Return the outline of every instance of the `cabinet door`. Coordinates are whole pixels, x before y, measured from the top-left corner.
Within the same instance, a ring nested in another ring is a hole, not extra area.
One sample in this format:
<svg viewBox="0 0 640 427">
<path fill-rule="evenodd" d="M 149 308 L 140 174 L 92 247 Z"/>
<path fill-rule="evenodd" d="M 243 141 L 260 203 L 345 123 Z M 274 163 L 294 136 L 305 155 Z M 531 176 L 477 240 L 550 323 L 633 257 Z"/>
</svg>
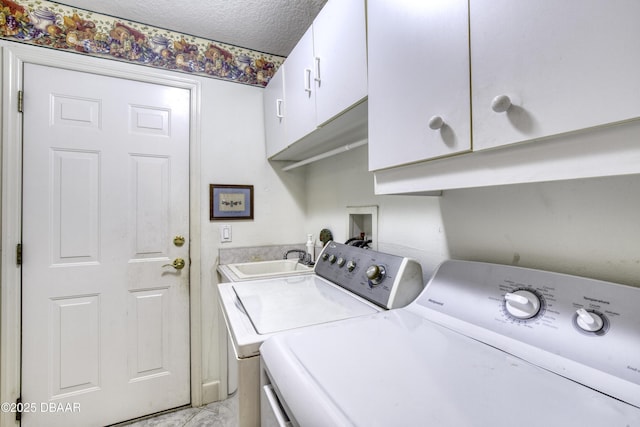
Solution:
<svg viewBox="0 0 640 427">
<path fill-rule="evenodd" d="M 365 5 L 364 0 L 342 0 L 328 2 L 313 22 L 313 33 L 315 70 L 314 77 L 316 89 L 317 125 L 321 125 L 367 96 L 367 67 Z"/>
<path fill-rule="evenodd" d="M 284 99 L 284 67 L 281 66 L 269 82 L 264 91 L 263 99 L 264 103 L 265 127 L 266 150 L 267 158 L 271 157 L 287 147 L 286 134 L 286 107 Z"/>
<path fill-rule="evenodd" d="M 369 114 L 369 168 L 373 170 L 390 167 L 470 150 L 470 114 L 468 26 L 468 0 L 415 1 L 409 0 L 368 0 Z"/>
<path fill-rule="evenodd" d="M 575 2 L 548 0 L 470 0 L 470 12 L 474 150 L 499 146 L 635 118 L 640 115 L 640 3 L 636 0 L 618 0 L 614 1 L 586 0 Z M 511 107 L 505 112 L 494 112 L 491 105 L 494 98 L 503 95 L 510 97 Z"/>
<path fill-rule="evenodd" d="M 285 90 L 288 116 L 287 121 L 287 140 L 289 145 L 297 141 L 314 130 L 316 126 L 314 81 L 313 70 L 314 66 L 313 55 L 313 32 L 311 26 L 305 33 L 284 63 L 285 73 Z"/>
</svg>

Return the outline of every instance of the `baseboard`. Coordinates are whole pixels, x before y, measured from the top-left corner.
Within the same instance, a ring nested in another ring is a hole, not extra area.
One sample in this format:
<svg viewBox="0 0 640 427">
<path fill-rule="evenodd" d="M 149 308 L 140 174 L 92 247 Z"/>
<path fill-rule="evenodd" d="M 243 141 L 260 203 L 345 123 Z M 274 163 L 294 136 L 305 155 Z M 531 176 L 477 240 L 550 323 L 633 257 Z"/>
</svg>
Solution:
<svg viewBox="0 0 640 427">
<path fill-rule="evenodd" d="M 221 400 L 227 396 L 220 396 L 220 381 L 215 381 L 211 382 L 205 383 L 202 386 L 202 404 L 205 405 L 217 401 Z"/>
</svg>

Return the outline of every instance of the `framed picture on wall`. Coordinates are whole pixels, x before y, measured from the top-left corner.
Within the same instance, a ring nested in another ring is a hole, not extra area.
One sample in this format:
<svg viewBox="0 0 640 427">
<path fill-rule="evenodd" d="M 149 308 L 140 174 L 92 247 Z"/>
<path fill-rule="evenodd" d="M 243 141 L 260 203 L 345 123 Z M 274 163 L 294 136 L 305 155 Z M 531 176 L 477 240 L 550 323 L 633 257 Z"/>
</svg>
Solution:
<svg viewBox="0 0 640 427">
<path fill-rule="evenodd" d="M 254 212 L 253 185 L 232 185 L 210 184 L 210 220 L 250 220 L 254 219 Z"/>
</svg>

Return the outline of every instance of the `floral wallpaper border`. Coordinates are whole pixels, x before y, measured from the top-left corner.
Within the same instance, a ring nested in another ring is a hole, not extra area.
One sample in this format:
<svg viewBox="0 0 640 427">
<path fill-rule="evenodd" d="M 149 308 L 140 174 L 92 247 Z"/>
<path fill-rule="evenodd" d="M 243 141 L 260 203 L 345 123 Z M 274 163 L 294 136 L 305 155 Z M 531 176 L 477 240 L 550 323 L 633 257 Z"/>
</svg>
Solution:
<svg viewBox="0 0 640 427">
<path fill-rule="evenodd" d="M 43 0 L 0 0 L 0 37 L 8 40 L 99 57 L 119 60 L 137 64 L 231 81 L 239 83 L 265 87 L 285 58 L 150 26 Z"/>
</svg>

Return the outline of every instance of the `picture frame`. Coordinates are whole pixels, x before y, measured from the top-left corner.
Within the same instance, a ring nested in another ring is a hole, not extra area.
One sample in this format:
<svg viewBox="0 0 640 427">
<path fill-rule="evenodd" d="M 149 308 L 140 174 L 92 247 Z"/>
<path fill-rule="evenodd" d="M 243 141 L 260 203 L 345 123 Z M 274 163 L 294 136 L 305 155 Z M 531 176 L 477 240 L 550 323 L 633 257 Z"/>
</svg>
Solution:
<svg viewBox="0 0 640 427">
<path fill-rule="evenodd" d="M 254 220 L 254 204 L 253 185 L 234 185 L 210 184 L 210 220 Z"/>
</svg>

